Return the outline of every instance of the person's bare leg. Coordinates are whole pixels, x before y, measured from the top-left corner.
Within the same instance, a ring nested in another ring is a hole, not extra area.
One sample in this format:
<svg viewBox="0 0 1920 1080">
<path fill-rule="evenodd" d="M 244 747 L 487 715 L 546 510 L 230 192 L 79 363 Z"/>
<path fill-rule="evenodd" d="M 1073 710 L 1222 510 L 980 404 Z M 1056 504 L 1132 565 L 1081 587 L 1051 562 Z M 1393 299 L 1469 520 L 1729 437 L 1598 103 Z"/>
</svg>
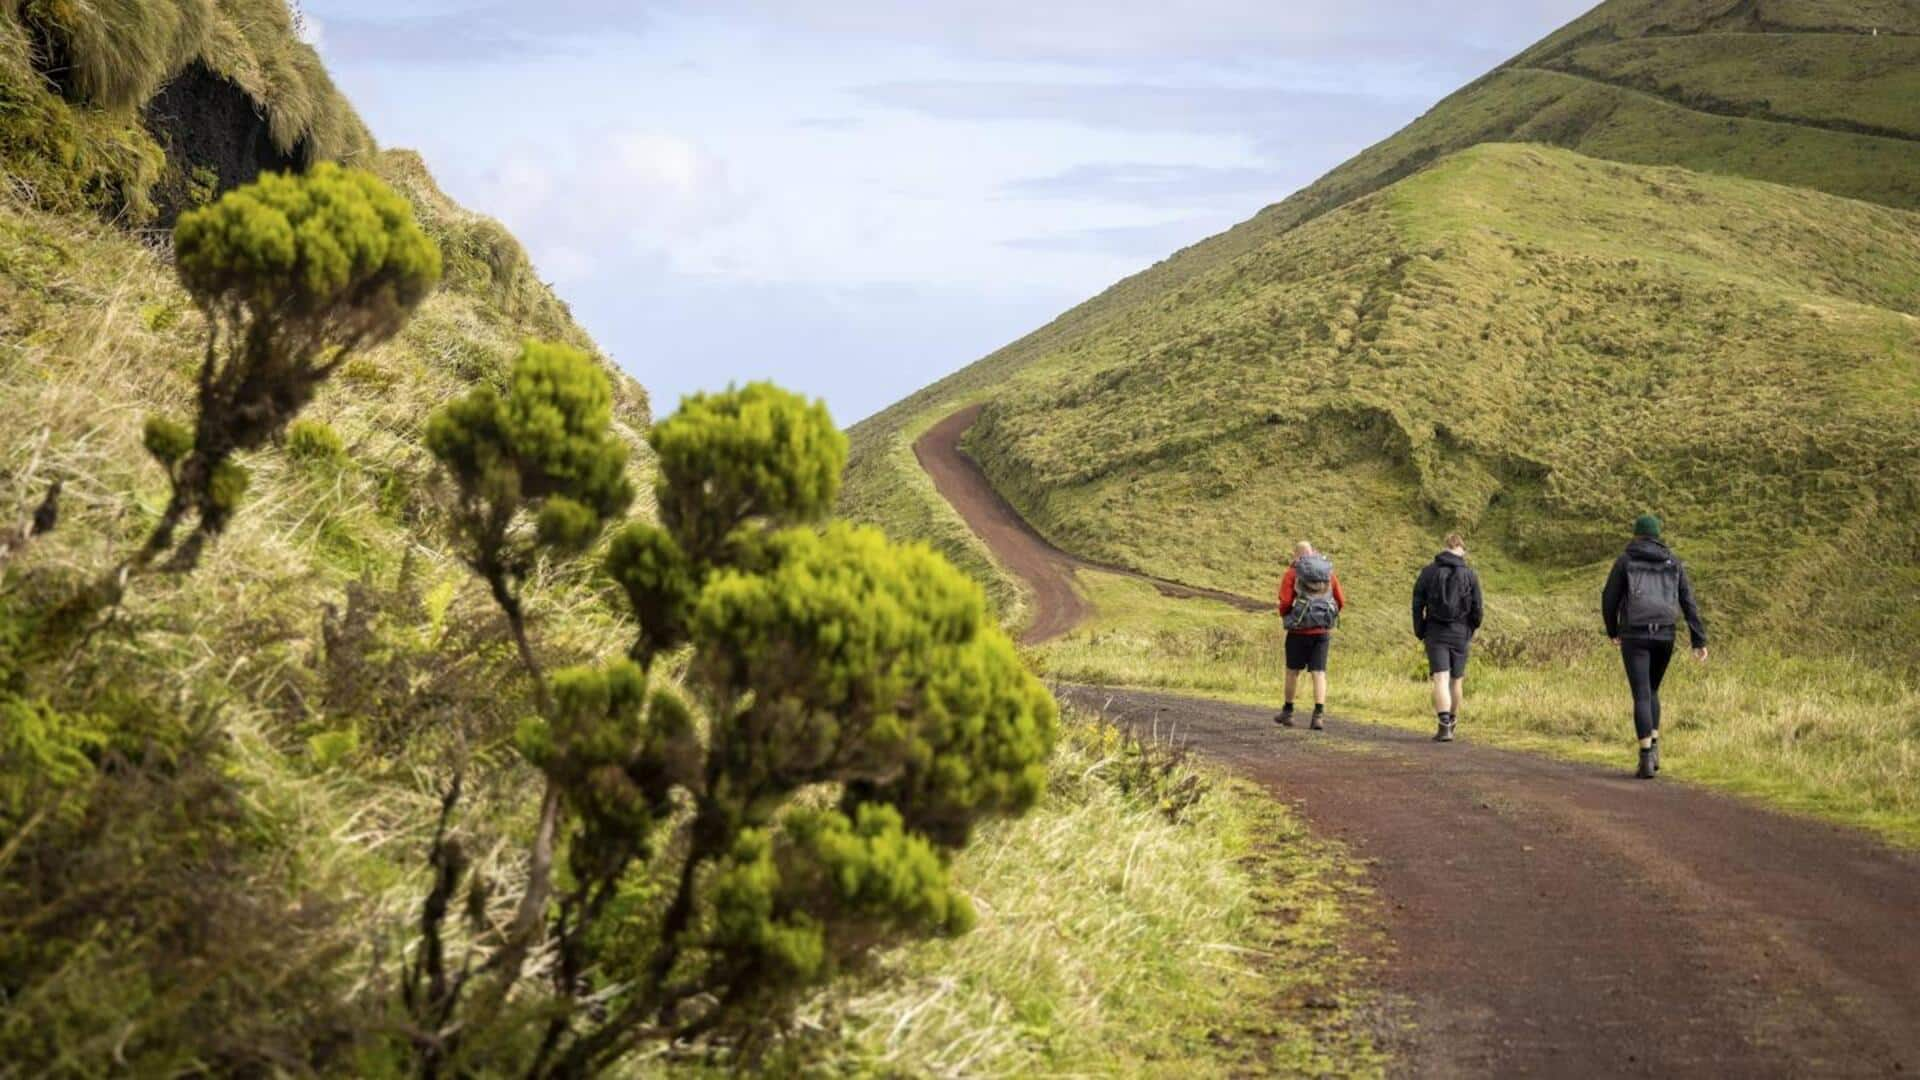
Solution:
<svg viewBox="0 0 1920 1080">
<path fill-rule="evenodd" d="M 1290 668 L 1285 671 L 1284 684 L 1284 701 L 1282 710 L 1274 716 L 1274 721 L 1281 726 L 1291 728 L 1293 724 L 1293 716 L 1299 672 Z"/>
<path fill-rule="evenodd" d="M 1451 706 L 1450 711 L 1457 722 L 1464 705 L 1464 678 L 1451 678 Z"/>
<path fill-rule="evenodd" d="M 1328 690 L 1328 677 L 1326 672 L 1322 671 L 1311 672 L 1316 706 L 1324 708 L 1326 703 Z"/>
<path fill-rule="evenodd" d="M 1438 722 L 1434 741 L 1443 743 L 1453 741 L 1453 727 L 1456 720 L 1455 709 L 1461 681 L 1452 678 L 1450 671 L 1440 671 L 1431 676 L 1432 698 Z"/>
</svg>

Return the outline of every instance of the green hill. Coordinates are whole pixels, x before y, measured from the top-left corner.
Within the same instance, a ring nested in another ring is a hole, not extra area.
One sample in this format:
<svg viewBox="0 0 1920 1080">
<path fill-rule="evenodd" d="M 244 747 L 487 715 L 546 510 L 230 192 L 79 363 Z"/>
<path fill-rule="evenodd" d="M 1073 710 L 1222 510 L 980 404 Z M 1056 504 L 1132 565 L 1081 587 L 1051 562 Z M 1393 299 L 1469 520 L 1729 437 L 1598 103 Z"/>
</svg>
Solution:
<svg viewBox="0 0 1920 1080">
<path fill-rule="evenodd" d="M 1903 663 L 1920 621 L 1920 428 L 1914 407 L 1920 387 L 1920 114 L 1910 108 L 1920 70 L 1920 13 L 1911 4 L 1616 2 L 1590 13 L 1294 196 L 1118 285 L 1039 331 L 856 427 L 848 507 L 985 557 L 913 470 L 909 437 L 965 401 L 987 402 L 969 445 L 1001 490 L 1050 538 L 1078 554 L 1200 584 L 1264 593 L 1290 540 L 1308 534 L 1341 555 L 1360 594 L 1395 598 L 1356 616 L 1353 629 L 1382 644 L 1400 632 L 1403 581 L 1448 527 L 1470 528 L 1518 627 L 1586 625 L 1594 574 L 1640 507 L 1664 510 L 1724 624 L 1775 637 L 1806 626 L 1835 644 Z M 1862 584 L 1832 593 L 1793 586 L 1809 561 L 1830 560 Z"/>
</svg>

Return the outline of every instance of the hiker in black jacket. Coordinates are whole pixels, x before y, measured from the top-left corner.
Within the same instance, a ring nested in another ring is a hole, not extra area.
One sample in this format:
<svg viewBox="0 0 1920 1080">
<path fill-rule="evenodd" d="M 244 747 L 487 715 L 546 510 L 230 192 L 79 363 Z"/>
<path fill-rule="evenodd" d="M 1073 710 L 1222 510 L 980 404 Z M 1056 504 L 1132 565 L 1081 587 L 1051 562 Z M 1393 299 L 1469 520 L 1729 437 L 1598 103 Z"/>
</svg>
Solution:
<svg viewBox="0 0 1920 1080">
<path fill-rule="evenodd" d="M 1482 624 L 1484 611 L 1482 588 L 1477 574 L 1467 563 L 1463 537 L 1457 532 L 1446 537 L 1446 547 L 1418 576 L 1412 594 L 1413 635 L 1424 643 L 1429 663 L 1434 705 L 1439 725 L 1434 741 L 1451 742 L 1463 702 L 1463 689 L 1472 638 Z"/>
<path fill-rule="evenodd" d="M 1677 621 L 1686 619 L 1695 658 L 1704 662 L 1708 657 L 1707 636 L 1686 568 L 1661 541 L 1662 521 L 1650 513 L 1636 520 L 1633 540 L 1615 562 L 1602 593 L 1602 612 L 1608 636 L 1620 647 L 1634 702 L 1634 718 L 1640 749 L 1637 777 L 1651 780 L 1660 769 L 1659 745 L 1661 714 L 1659 690 L 1674 651 Z"/>
</svg>

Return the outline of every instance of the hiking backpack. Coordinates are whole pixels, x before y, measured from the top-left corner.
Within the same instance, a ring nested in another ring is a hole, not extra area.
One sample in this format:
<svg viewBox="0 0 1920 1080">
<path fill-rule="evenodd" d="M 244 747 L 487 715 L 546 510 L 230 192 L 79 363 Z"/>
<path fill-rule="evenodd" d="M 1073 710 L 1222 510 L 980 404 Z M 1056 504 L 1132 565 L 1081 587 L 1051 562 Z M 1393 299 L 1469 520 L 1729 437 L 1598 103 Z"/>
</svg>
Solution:
<svg viewBox="0 0 1920 1080">
<path fill-rule="evenodd" d="M 1441 564 L 1431 580 L 1425 599 L 1427 619 L 1431 622 L 1444 623 L 1456 623 L 1468 621 L 1472 606 L 1471 571 L 1467 568 Z"/>
<path fill-rule="evenodd" d="M 1623 604 L 1622 621 L 1629 628 L 1659 627 L 1674 626 L 1678 621 L 1680 570 L 1678 563 L 1671 559 L 1658 563 L 1629 559 L 1626 567 L 1627 593 Z"/>
<path fill-rule="evenodd" d="M 1333 564 L 1324 555 L 1312 554 L 1296 560 L 1293 567 L 1295 579 L 1295 603 L 1282 620 L 1286 630 L 1331 629 L 1338 623 L 1339 608 L 1332 591 Z"/>
</svg>

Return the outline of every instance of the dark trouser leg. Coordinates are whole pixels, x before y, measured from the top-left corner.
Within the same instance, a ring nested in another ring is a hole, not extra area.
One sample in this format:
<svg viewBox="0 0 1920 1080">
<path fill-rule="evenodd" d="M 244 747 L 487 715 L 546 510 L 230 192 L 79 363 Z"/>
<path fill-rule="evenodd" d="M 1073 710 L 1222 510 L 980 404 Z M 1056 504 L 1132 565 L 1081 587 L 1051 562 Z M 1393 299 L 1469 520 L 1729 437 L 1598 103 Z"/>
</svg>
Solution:
<svg viewBox="0 0 1920 1080">
<path fill-rule="evenodd" d="M 1651 715 L 1652 731 L 1657 733 L 1661 725 L 1661 704 L 1659 692 L 1675 650 L 1675 642 L 1649 642 L 1648 649 L 1650 659 L 1649 678 L 1652 700 L 1652 711 Z"/>
<path fill-rule="evenodd" d="M 1653 678 L 1653 643 L 1628 639 L 1621 643 L 1622 660 L 1633 697 L 1635 728 L 1638 739 L 1649 740 L 1656 725 L 1657 695 Z"/>
</svg>

